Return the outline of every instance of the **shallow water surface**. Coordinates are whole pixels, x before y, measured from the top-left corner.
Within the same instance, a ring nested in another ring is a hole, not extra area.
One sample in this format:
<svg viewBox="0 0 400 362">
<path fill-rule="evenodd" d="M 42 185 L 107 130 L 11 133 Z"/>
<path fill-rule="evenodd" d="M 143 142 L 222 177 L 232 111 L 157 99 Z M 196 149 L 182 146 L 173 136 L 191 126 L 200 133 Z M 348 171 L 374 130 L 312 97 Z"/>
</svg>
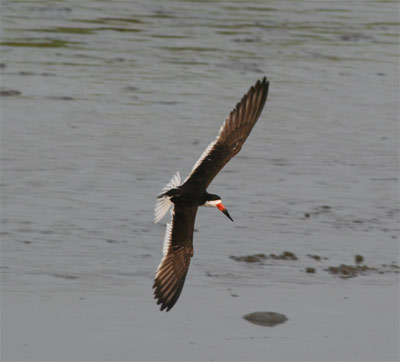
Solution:
<svg viewBox="0 0 400 362">
<path fill-rule="evenodd" d="M 261 293 L 265 302 L 274 297 L 267 291 L 277 285 L 279 300 L 290 301 L 285 292 L 302 285 L 336 289 L 341 296 L 342 283 L 323 270 L 329 266 L 353 262 L 355 253 L 363 255 L 369 267 L 396 264 L 398 259 L 398 57 L 398 5 L 396 1 L 339 1 L 331 2 L 278 0 L 241 2 L 153 1 L 1 1 L 1 122 L 2 251 L 3 291 L 4 359 L 63 359 L 132 359 L 130 341 L 97 338 L 108 346 L 108 354 L 85 349 L 80 341 L 68 336 L 75 349 L 45 349 L 40 339 L 31 338 L 30 329 L 19 335 L 23 316 L 35 318 L 14 300 L 47 300 L 51 305 L 61 295 L 74 298 L 119 296 L 133 308 L 115 307 L 127 313 L 115 329 L 136 336 L 136 359 L 158 360 L 166 357 L 146 344 L 161 337 L 154 331 L 142 336 L 136 328 L 123 323 L 141 311 L 162 334 L 151 292 L 153 274 L 160 258 L 166 218 L 159 224 L 153 225 L 154 198 L 178 169 L 184 179 L 205 147 L 212 141 L 227 114 L 255 81 L 266 75 L 271 81 L 269 98 L 265 110 L 244 147 L 213 182 L 208 191 L 221 195 L 235 222 L 231 223 L 216 210 L 200 209 L 196 220 L 195 254 L 181 299 L 174 308 L 185 314 L 175 326 L 185 332 L 207 313 L 207 303 L 198 307 L 194 318 L 190 306 L 205 297 L 217 310 L 235 300 L 238 317 L 258 309 L 271 310 L 270 305 L 256 306 L 251 296 Z M 220 323 L 225 337 L 214 343 L 199 326 L 196 343 L 192 344 L 179 334 L 176 338 L 187 346 L 187 355 L 169 354 L 168 359 L 265 359 L 264 350 L 236 343 L 242 335 L 230 336 L 229 324 Z M 342 340 L 333 338 L 317 342 L 330 359 L 372 358 L 382 360 L 397 358 L 398 328 L 393 321 L 377 334 L 381 349 L 371 346 L 371 335 L 362 335 L 358 343 L 343 349 Z M 286 252 L 296 253 L 298 260 L 274 260 L 255 266 L 238 263 L 229 256 Z M 397 276 L 393 273 L 355 277 L 358 286 L 383 285 L 391 296 L 398 299 Z M 297 350 L 290 354 L 290 336 L 279 350 L 269 347 L 271 359 L 298 358 Z M 65 335 L 45 328 L 37 335 L 51 336 L 55 346 Z M 323 356 L 304 348 L 302 359 L 319 359 Z M 90 317 L 82 327 L 89 334 L 95 330 Z M 40 315 L 40 321 L 50 323 L 51 310 Z M 310 264 L 318 270 L 314 276 L 303 272 Z M 318 263 L 306 254 L 317 254 L 327 258 Z M 98 315 L 107 315 L 110 311 L 102 304 Z M 297 328 L 286 322 L 281 328 Z M 392 316 L 399 312 L 388 309 Z"/>
</svg>

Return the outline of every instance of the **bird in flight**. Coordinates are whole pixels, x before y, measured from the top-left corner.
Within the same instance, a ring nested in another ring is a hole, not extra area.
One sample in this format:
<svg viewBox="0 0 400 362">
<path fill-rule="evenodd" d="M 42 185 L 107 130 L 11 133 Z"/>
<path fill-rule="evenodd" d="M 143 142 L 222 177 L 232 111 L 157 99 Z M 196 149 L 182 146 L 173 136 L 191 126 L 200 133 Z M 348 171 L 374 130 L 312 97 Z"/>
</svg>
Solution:
<svg viewBox="0 0 400 362">
<path fill-rule="evenodd" d="M 207 188 L 214 178 L 230 159 L 234 157 L 240 150 L 262 112 L 268 94 L 269 82 L 265 77 L 257 81 L 231 112 L 224 122 L 216 139 L 208 146 L 195 164 L 189 176 L 181 183 L 179 172 L 174 175 L 169 183 L 163 188 L 161 193 L 157 198 L 155 209 L 155 223 L 159 222 L 172 206 L 171 216 L 171 222 L 167 224 L 164 241 L 163 256 L 156 272 L 153 286 L 155 298 L 163 310 L 169 311 L 174 305 L 180 296 L 188 270 L 193 251 L 193 233 L 196 214 L 199 206 L 216 207 L 232 221 L 233 220 L 222 202 L 220 196 L 208 193 Z"/>
</svg>

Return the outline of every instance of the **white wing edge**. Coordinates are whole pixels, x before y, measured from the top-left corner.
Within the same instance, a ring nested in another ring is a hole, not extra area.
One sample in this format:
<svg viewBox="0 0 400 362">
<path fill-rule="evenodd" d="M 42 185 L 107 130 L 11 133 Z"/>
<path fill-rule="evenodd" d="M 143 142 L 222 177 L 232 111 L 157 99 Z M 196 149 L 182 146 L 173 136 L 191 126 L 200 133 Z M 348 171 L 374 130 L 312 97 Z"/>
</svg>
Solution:
<svg viewBox="0 0 400 362">
<path fill-rule="evenodd" d="M 160 271 L 160 269 L 168 253 L 169 248 L 171 243 L 172 231 L 172 226 L 174 213 L 172 209 L 171 212 L 171 222 L 166 224 L 166 230 L 164 239 L 163 244 L 163 256 L 157 269 L 155 277 L 156 279 Z"/>
<path fill-rule="evenodd" d="M 185 178 L 184 182 L 189 179 L 192 174 L 196 169 L 203 161 L 208 155 L 215 144 L 218 140 L 218 136 L 213 142 L 211 142 L 203 152 L 200 157 L 196 162 L 193 167 L 190 173 L 186 179 Z"/>
<path fill-rule="evenodd" d="M 154 214 L 154 223 L 158 223 L 164 216 L 168 211 L 173 204 L 168 196 L 163 196 L 158 198 L 157 199 Z M 162 194 L 173 188 L 177 187 L 181 184 L 181 180 L 179 170 L 171 179 L 167 184 L 162 190 L 161 194 Z"/>
<path fill-rule="evenodd" d="M 166 192 L 171 189 L 177 187 L 181 185 L 181 179 L 179 171 L 177 171 L 173 176 L 170 181 L 166 184 L 162 190 L 162 193 Z"/>
<path fill-rule="evenodd" d="M 185 178 L 184 182 L 189 179 L 192 174 L 195 170 L 202 162 L 208 155 L 212 149 L 214 145 L 218 142 L 221 135 L 221 134 L 226 126 L 227 122 L 228 122 L 229 116 L 228 116 L 226 120 L 223 123 L 219 130 L 218 136 L 217 136 L 215 140 L 210 143 L 203 152 L 200 157 L 196 162 L 193 167 L 190 173 L 186 179 Z"/>
<path fill-rule="evenodd" d="M 172 233 L 172 221 L 171 219 L 171 223 L 167 223 L 166 226 L 166 230 L 164 239 L 163 244 L 163 255 L 165 256 L 168 252 L 168 250 L 170 245 Z"/>
</svg>

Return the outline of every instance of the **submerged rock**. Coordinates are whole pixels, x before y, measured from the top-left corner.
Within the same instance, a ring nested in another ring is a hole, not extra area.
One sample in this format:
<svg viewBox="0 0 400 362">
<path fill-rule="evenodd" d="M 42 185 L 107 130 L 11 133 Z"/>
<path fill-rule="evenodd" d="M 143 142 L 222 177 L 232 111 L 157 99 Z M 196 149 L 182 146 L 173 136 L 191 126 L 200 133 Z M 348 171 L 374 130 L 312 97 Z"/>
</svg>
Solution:
<svg viewBox="0 0 400 362">
<path fill-rule="evenodd" d="M 354 265 L 356 266 L 350 265 L 342 264 L 337 267 L 335 266 L 331 266 L 326 269 L 325 270 L 329 272 L 329 273 L 333 275 L 337 275 L 344 279 L 354 277 L 361 274 L 363 275 L 369 272 L 373 271 L 377 271 L 377 269 L 372 267 L 369 267 L 365 265 Z"/>
<path fill-rule="evenodd" d="M 364 261 L 364 257 L 361 255 L 357 254 L 356 256 L 355 254 L 355 261 L 357 264 L 365 262 Z"/>
<path fill-rule="evenodd" d="M 321 256 L 317 255 L 307 254 L 307 256 L 316 260 L 319 261 L 321 260 Z"/>
<path fill-rule="evenodd" d="M 284 251 L 282 254 L 278 255 L 274 254 L 270 254 L 269 257 L 273 259 L 282 260 L 296 260 L 298 259 L 296 255 L 293 253 L 289 251 Z"/>
<path fill-rule="evenodd" d="M 272 312 L 267 312 L 257 311 L 259 312 L 254 312 L 243 316 L 244 319 L 254 324 L 271 327 L 283 323 L 289 319 L 284 315 L 280 313 Z"/>
</svg>

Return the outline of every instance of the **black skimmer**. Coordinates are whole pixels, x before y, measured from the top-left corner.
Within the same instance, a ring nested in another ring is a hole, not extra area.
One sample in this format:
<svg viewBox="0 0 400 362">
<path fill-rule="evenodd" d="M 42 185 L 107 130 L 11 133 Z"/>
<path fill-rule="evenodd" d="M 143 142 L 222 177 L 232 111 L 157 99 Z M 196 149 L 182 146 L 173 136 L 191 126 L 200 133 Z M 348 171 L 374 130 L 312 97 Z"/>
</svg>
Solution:
<svg viewBox="0 0 400 362">
<path fill-rule="evenodd" d="M 163 188 L 161 193 L 158 197 L 155 209 L 155 224 L 168 212 L 169 208 L 173 205 L 171 223 L 167 223 L 163 252 L 163 257 L 156 271 L 153 288 L 157 304 L 161 304 L 161 310 L 169 311 L 175 304 L 181 293 L 193 253 L 193 235 L 195 219 L 198 207 L 203 206 L 216 207 L 226 215 L 229 219 L 233 221 L 218 195 L 208 193 L 207 188 L 214 178 L 229 160 L 237 154 L 253 128 L 262 111 L 268 95 L 269 82 L 265 77 L 251 87 L 224 122 L 215 141 L 208 146 L 194 166 L 189 176 L 181 183 L 179 172 L 175 174 L 169 183 Z"/>
</svg>

